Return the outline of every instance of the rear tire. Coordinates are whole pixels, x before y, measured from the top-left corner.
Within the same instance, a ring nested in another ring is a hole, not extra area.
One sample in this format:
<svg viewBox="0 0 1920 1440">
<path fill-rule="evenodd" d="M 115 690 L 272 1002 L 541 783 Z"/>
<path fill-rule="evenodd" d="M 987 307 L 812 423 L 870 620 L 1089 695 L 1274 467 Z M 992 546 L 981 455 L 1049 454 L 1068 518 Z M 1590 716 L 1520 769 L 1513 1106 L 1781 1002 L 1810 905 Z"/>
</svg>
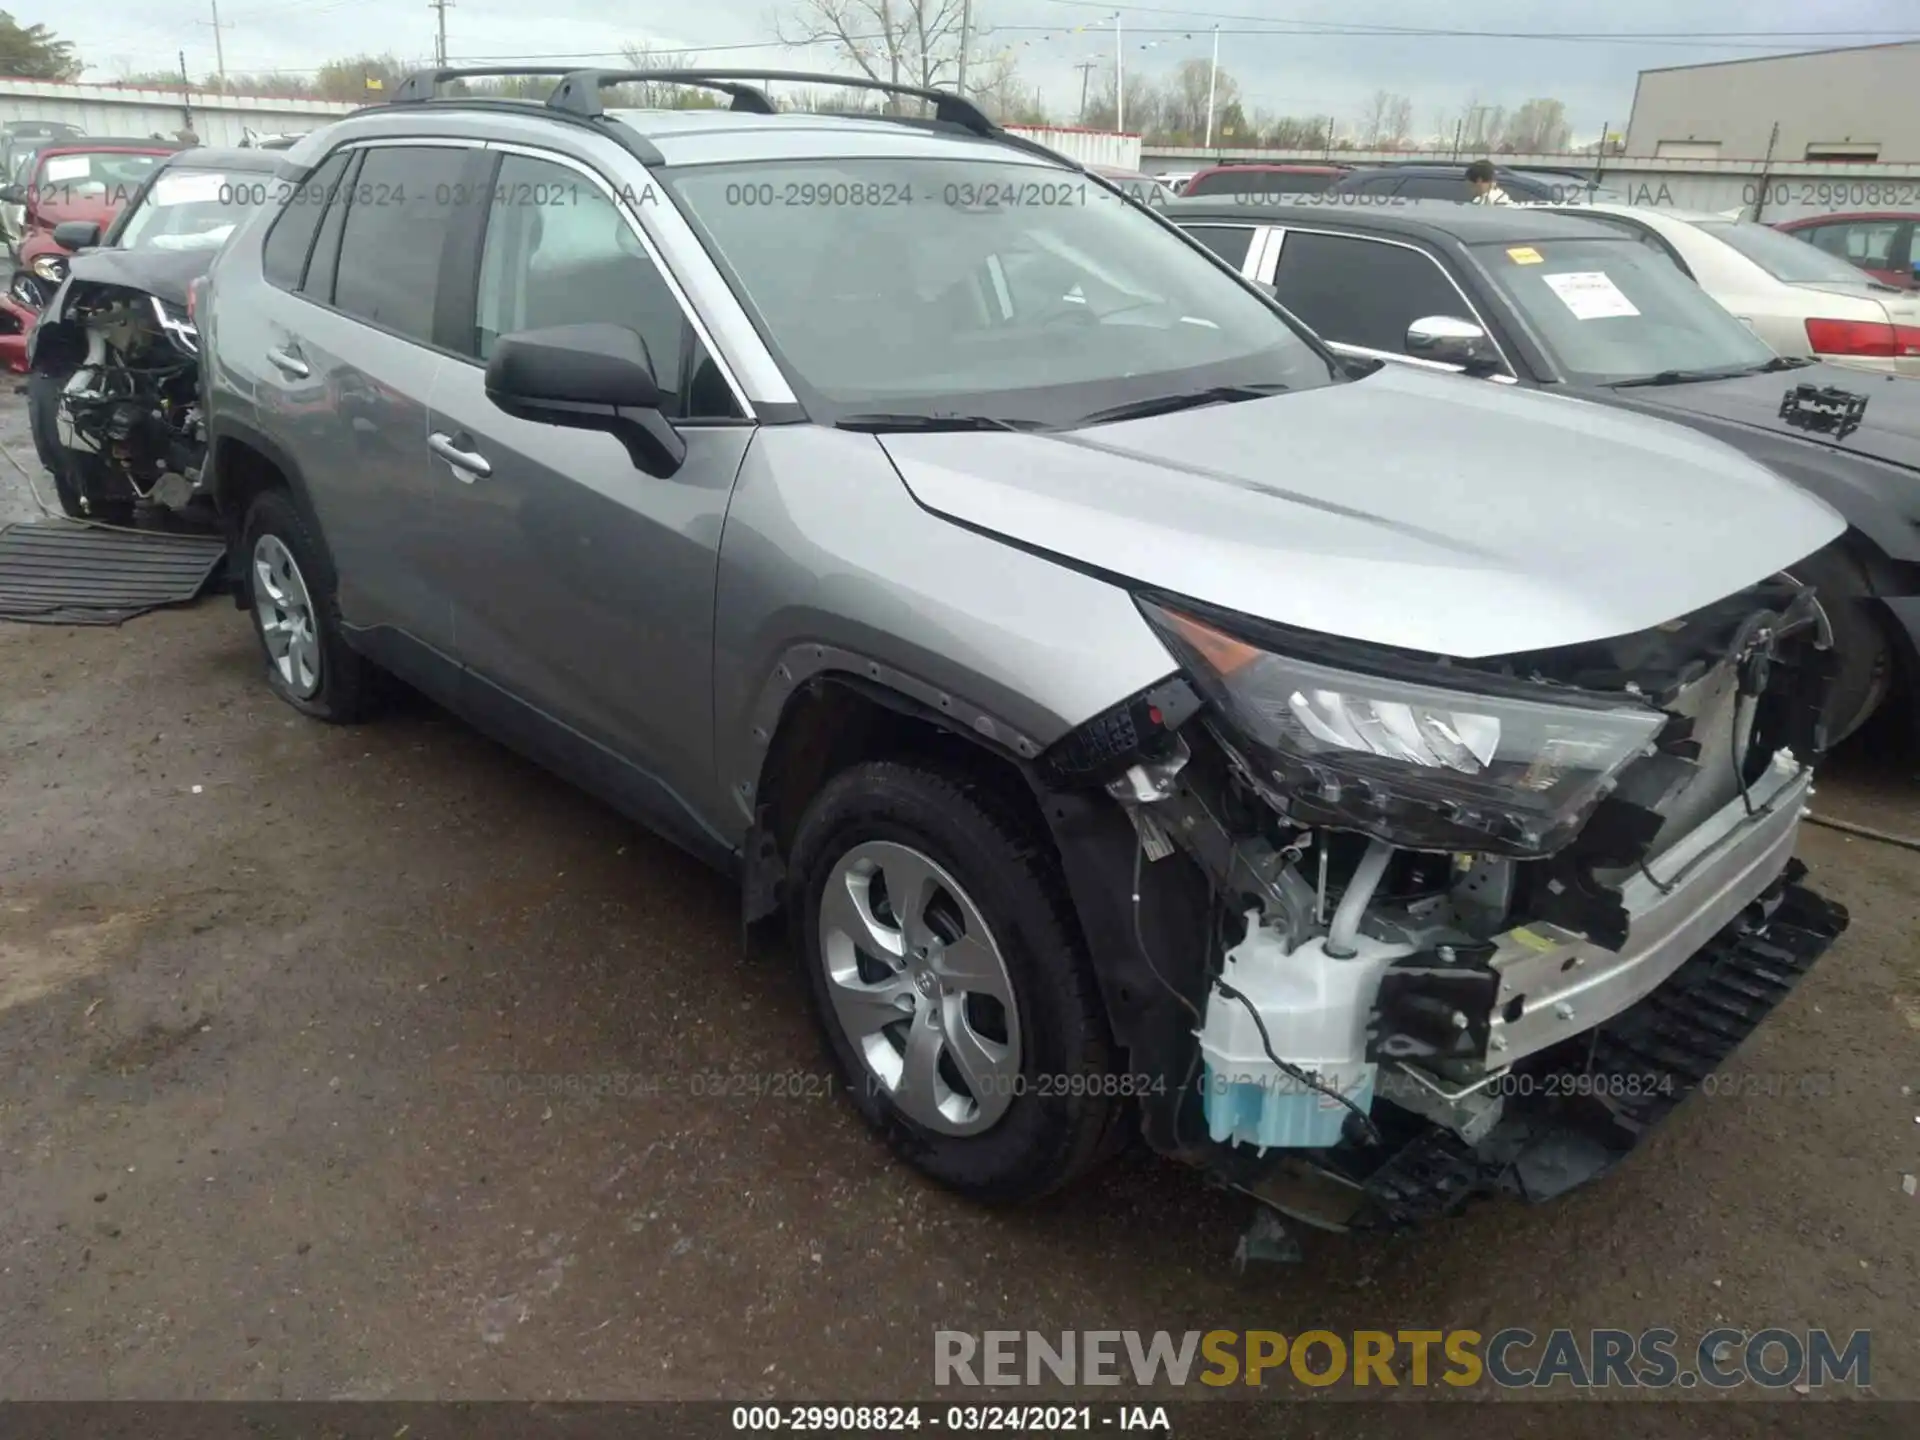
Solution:
<svg viewBox="0 0 1920 1440">
<path fill-rule="evenodd" d="M 975 781 L 908 763 L 871 761 L 832 778 L 806 810 L 791 855 L 793 941 L 827 1047 L 863 1116 L 900 1157 L 947 1187 L 981 1201 L 1018 1204 L 1068 1185 L 1111 1151 L 1123 1102 L 1098 991 L 1051 853 L 1011 807 Z"/>
<path fill-rule="evenodd" d="M 286 491 L 268 488 L 257 495 L 247 510 L 232 567 L 265 657 L 268 684 L 284 701 L 302 713 L 330 723 L 358 723 L 376 709 L 378 675 L 373 665 L 345 642 L 338 617 L 335 579 L 328 556 Z"/>
<path fill-rule="evenodd" d="M 1826 714 L 1829 746 L 1835 746 L 1862 727 L 1882 704 L 1892 684 L 1894 665 L 1888 638 L 1875 613 L 1871 585 L 1859 561 L 1837 544 L 1825 548 L 1789 569 L 1793 579 L 1812 586 L 1833 630 L 1835 670 Z"/>
</svg>

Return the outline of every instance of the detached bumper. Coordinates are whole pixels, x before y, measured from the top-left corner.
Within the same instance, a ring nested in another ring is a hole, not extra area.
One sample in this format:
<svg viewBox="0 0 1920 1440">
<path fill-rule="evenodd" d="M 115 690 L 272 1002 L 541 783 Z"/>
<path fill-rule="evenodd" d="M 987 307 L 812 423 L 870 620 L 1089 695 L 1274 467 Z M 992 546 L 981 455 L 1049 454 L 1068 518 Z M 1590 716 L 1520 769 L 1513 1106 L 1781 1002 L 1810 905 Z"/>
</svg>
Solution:
<svg viewBox="0 0 1920 1440">
<path fill-rule="evenodd" d="M 1399 1229 L 1454 1213 L 1476 1196 L 1505 1192 L 1532 1201 L 1544 1201 L 1606 1173 L 1632 1150 L 1649 1130 L 1709 1078 L 1785 997 L 1848 925 L 1847 910 L 1800 885 L 1805 866 L 1792 860 L 1772 887 L 1648 994 L 1594 1031 L 1542 1052 L 1495 1083 L 1506 1094 L 1500 1119 L 1472 1146 L 1450 1130 L 1427 1124 L 1368 1176 L 1329 1186 L 1330 1176 L 1315 1177 L 1322 1202 L 1339 1196 L 1348 1212 L 1333 1222 L 1348 1228 Z"/>
</svg>

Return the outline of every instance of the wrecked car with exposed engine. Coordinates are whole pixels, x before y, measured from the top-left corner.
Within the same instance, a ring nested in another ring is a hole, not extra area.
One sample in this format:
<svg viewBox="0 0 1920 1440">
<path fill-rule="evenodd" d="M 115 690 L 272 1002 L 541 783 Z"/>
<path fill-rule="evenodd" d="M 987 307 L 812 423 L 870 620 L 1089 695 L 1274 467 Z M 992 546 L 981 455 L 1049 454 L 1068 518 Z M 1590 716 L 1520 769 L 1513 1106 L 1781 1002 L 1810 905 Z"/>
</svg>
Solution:
<svg viewBox="0 0 1920 1440">
<path fill-rule="evenodd" d="M 66 220 L 50 232 L 62 254 L 60 283 L 28 336 L 29 412 L 36 451 L 53 476 L 60 505 L 70 516 L 124 523 L 141 501 L 175 511 L 206 510 L 199 484 L 206 443 L 199 398 L 198 343 L 192 316 L 193 288 L 240 217 L 272 197 L 277 153 L 254 149 L 194 149 L 170 155 L 151 170 L 105 226 L 97 219 Z"/>
<path fill-rule="evenodd" d="M 930 116 L 779 111 L 758 82 L 826 78 L 773 72 L 576 72 L 541 106 L 440 97 L 440 71 L 286 152 L 294 199 L 241 223 L 202 301 L 212 478 L 271 689 L 302 714 L 340 724 L 373 714 L 388 671 L 739 879 L 746 925 L 782 921 L 849 1100 L 907 1162 L 972 1197 L 1029 1200 L 1082 1175 L 1134 1136 L 1287 1214 L 1334 1227 L 1406 1226 L 1501 1189 L 1539 1200 L 1604 1171 L 1760 1024 L 1847 923 L 1805 884 L 1792 850 L 1819 756 L 1833 642 L 1813 593 L 1785 573 L 1842 530 L 1833 510 L 1711 437 L 1617 408 L 1336 356 L 1269 297 L 1157 214 L 951 95 L 870 84 Z M 730 110 L 603 109 L 608 88 L 641 82 L 719 89 Z"/>
</svg>

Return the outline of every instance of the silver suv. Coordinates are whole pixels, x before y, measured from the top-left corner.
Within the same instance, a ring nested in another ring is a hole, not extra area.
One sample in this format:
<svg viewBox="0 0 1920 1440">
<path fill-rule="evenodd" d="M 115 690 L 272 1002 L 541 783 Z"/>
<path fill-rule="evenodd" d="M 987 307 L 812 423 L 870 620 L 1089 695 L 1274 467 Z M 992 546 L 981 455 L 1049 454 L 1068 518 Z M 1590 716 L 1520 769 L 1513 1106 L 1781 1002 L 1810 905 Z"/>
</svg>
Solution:
<svg viewBox="0 0 1920 1440">
<path fill-rule="evenodd" d="M 1134 1136 L 1284 1211 L 1332 1226 L 1407 1225 L 1499 1188 L 1539 1198 L 1601 1171 L 1730 1052 L 1846 924 L 1791 864 L 1829 660 L 1813 598 L 1779 574 L 1840 531 L 1834 513 L 1729 449 L 1689 430 L 1572 400 L 1337 358 L 1260 291 L 1142 205 L 949 95 L 889 88 L 887 114 L 779 113 L 757 81 L 850 82 L 764 72 L 565 75 L 546 104 L 437 97 L 442 71 L 292 147 L 276 202 L 241 224 L 198 297 L 214 490 L 277 694 L 322 721 L 361 719 L 390 672 L 741 879 L 747 923 L 782 917 L 849 1098 L 907 1161 L 969 1195 L 1017 1201 L 1056 1189 Z M 731 98 L 730 109 L 604 110 L 635 80 L 693 83 Z"/>
</svg>

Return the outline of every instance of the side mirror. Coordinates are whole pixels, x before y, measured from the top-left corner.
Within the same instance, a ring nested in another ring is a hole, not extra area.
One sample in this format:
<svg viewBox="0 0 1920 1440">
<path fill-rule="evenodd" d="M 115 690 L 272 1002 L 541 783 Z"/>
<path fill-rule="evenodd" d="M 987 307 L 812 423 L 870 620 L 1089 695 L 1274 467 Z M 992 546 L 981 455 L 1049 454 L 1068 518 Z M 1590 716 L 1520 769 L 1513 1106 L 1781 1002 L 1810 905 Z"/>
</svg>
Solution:
<svg viewBox="0 0 1920 1440">
<path fill-rule="evenodd" d="M 10 183 L 0 187 L 0 203 L 12 205 L 23 205 L 27 203 L 27 191 L 25 186 L 17 183 Z"/>
<path fill-rule="evenodd" d="M 50 233 L 54 243 L 69 251 L 77 251 L 98 245 L 102 229 L 97 222 L 75 220 L 57 224 Z"/>
<path fill-rule="evenodd" d="M 1405 350 L 1411 356 L 1460 367 L 1469 373 L 1484 374 L 1498 368 L 1500 361 L 1494 346 L 1482 328 L 1473 322 L 1449 316 L 1431 316 L 1414 321 L 1406 331 Z"/>
<path fill-rule="evenodd" d="M 486 369 L 485 386 L 489 399 L 505 413 L 534 422 L 608 432 L 623 443 L 636 467 L 663 478 L 677 472 L 686 457 L 685 441 L 661 412 L 666 396 L 659 390 L 642 338 L 630 328 L 598 322 L 525 331 L 500 337 Z"/>
</svg>

